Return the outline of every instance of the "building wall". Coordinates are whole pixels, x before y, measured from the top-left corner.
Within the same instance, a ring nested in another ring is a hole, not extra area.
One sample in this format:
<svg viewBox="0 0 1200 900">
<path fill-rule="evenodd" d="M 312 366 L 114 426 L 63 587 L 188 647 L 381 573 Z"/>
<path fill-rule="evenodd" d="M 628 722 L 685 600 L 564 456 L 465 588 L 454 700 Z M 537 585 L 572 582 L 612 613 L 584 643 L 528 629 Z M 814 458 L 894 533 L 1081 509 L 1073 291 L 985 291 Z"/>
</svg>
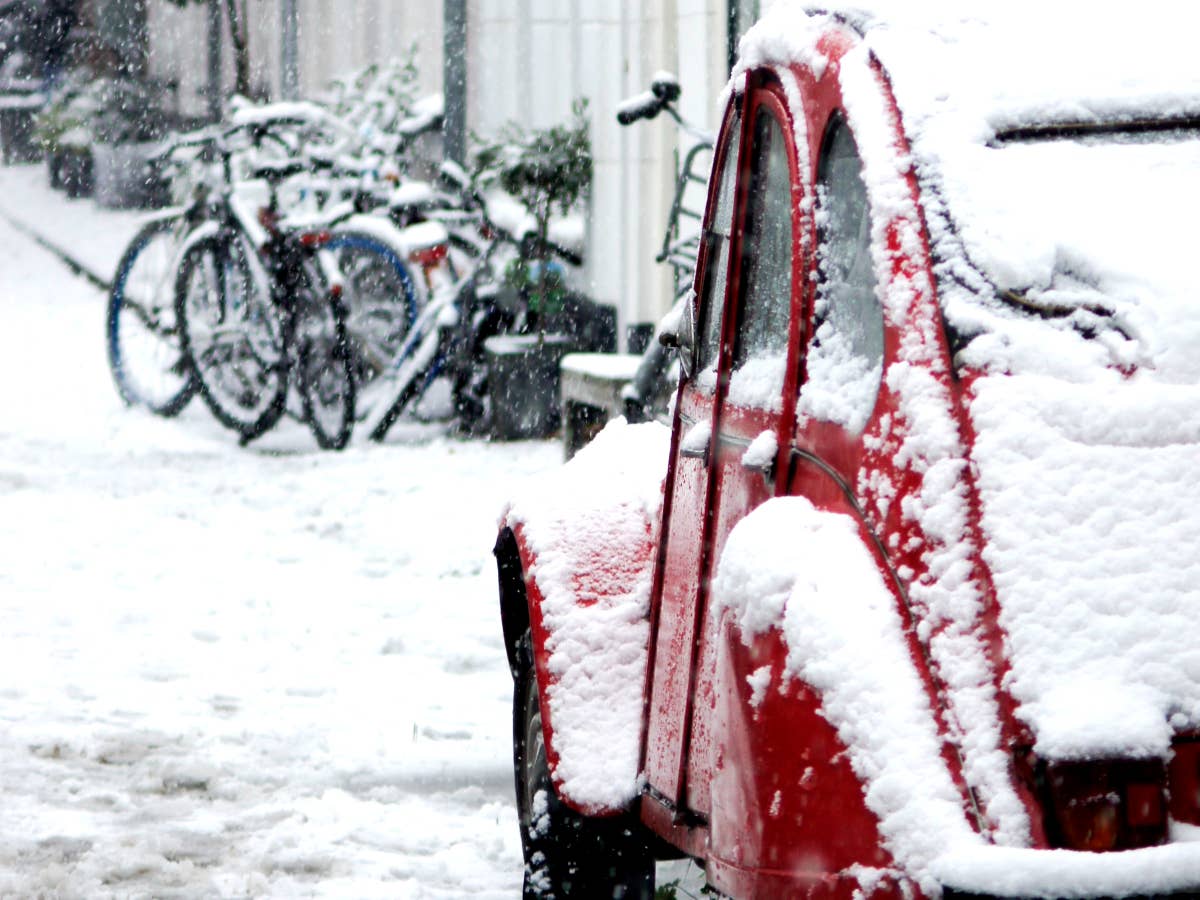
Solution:
<svg viewBox="0 0 1200 900">
<path fill-rule="evenodd" d="M 677 74 L 683 86 L 682 111 L 696 125 L 712 130 L 718 123 L 717 101 L 727 77 L 725 0 L 590 0 L 585 4 L 560 0 L 470 0 L 469 5 L 468 117 L 473 130 L 489 133 L 512 119 L 542 127 L 568 118 L 574 97 L 588 98 L 596 171 L 590 207 L 587 273 L 590 291 L 597 299 L 616 305 L 621 325 L 658 320 L 670 306 L 670 273 L 653 259 L 660 247 L 674 187 L 675 149 L 688 143 L 666 117 L 621 128 L 614 115 L 621 100 L 646 90 L 654 75 L 663 69 Z"/>
<path fill-rule="evenodd" d="M 404 54 L 416 43 L 422 93 L 441 91 L 442 69 L 441 0 L 298 0 L 300 81 L 301 95 L 312 95 L 323 89 L 333 77 L 372 62 Z M 207 109 L 208 48 L 205 3 L 181 9 L 165 0 L 150 0 L 148 13 L 150 40 L 149 65 L 152 76 L 177 81 L 180 107 L 185 114 L 203 115 Z M 263 95 L 278 98 L 281 84 L 281 0 L 248 0 L 251 82 Z M 228 92 L 234 83 L 232 51 L 227 33 L 223 32 L 223 84 Z"/>
<path fill-rule="evenodd" d="M 621 325 L 657 320 L 669 307 L 671 292 L 667 268 L 655 263 L 673 191 L 676 153 L 683 141 L 667 118 L 623 128 L 616 123 L 615 110 L 623 98 L 642 92 L 660 69 L 677 73 L 683 86 L 682 110 L 695 124 L 712 130 L 718 123 L 717 99 L 727 79 L 726 0 L 468 0 L 468 130 L 487 135 L 513 120 L 539 127 L 567 119 L 575 97 L 588 98 L 596 175 L 588 219 L 588 290 L 599 300 L 616 305 Z M 299 0 L 301 93 L 318 92 L 333 76 L 405 49 L 416 40 L 423 92 L 442 89 L 442 0 Z M 200 115 L 206 110 L 207 54 L 204 8 L 177 9 L 163 0 L 150 0 L 151 74 L 178 80 L 181 110 Z M 280 0 L 249 0 L 252 80 L 277 97 L 280 83 Z M 224 55 L 225 85 L 233 83 L 231 52 L 227 44 Z"/>
</svg>

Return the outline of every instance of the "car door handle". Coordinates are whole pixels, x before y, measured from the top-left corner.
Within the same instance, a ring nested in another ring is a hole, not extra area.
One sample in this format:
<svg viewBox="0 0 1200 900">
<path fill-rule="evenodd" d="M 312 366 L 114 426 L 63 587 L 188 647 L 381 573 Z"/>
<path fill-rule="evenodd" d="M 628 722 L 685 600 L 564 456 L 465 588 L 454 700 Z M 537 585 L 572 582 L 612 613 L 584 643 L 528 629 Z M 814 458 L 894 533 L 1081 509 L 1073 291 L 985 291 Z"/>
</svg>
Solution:
<svg viewBox="0 0 1200 900">
<path fill-rule="evenodd" d="M 680 457 L 700 460 L 707 465 L 712 435 L 711 426 L 708 421 L 694 423 L 684 435 L 680 442 L 679 451 Z"/>
<path fill-rule="evenodd" d="M 773 460 L 768 462 L 749 462 L 743 459 L 742 465 L 745 470 L 752 472 L 757 472 L 767 479 L 773 478 L 775 465 Z"/>
<path fill-rule="evenodd" d="M 768 486 L 773 483 L 775 472 L 775 463 L 777 455 L 777 442 L 774 432 L 768 430 L 760 434 L 755 440 L 750 443 L 741 458 L 741 464 L 744 470 L 759 473 Z"/>
<path fill-rule="evenodd" d="M 764 463 L 750 462 L 743 460 L 742 465 L 745 471 L 753 473 L 758 473 L 761 477 L 765 486 L 770 489 L 774 484 L 775 466 L 773 461 Z"/>
</svg>

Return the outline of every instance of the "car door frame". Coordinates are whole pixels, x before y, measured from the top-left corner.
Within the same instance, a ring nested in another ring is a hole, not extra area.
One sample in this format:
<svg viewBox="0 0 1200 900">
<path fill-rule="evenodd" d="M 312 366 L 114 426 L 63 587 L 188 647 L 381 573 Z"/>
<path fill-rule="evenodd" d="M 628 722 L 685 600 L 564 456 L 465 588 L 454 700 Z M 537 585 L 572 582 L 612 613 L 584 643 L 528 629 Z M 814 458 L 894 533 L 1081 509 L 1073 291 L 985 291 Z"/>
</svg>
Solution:
<svg viewBox="0 0 1200 900">
<path fill-rule="evenodd" d="M 668 556 L 672 548 L 671 528 L 684 428 L 682 397 L 689 386 L 681 379 L 673 419 L 672 452 L 665 485 L 663 520 L 651 596 L 650 637 L 640 768 L 644 779 L 642 817 L 648 825 L 680 847 L 701 849 L 707 816 L 689 807 L 687 800 L 696 693 L 711 572 L 716 560 L 713 543 L 719 490 L 716 458 L 740 315 L 743 240 L 749 188 L 755 175 L 752 151 L 754 119 L 760 106 L 769 105 L 781 128 L 787 153 L 792 194 L 792 290 L 788 323 L 788 339 L 780 411 L 765 414 L 774 418 L 778 452 L 771 472 L 769 489 L 761 500 L 780 491 L 786 482 L 786 459 L 793 427 L 796 391 L 800 369 L 796 356 L 807 317 L 808 292 L 803 275 L 809 265 L 801 248 L 810 217 L 802 212 L 800 183 L 807 175 L 798 160 L 794 123 L 779 73 L 766 69 L 748 73 L 742 90 L 730 100 L 714 162 L 714 173 L 723 172 L 731 143 L 726 131 L 733 116 L 733 104 L 740 104 L 737 168 L 732 216 L 733 232 L 724 252 L 728 254 L 726 282 L 722 303 L 716 379 L 709 419 L 711 432 L 704 458 L 705 485 L 694 597 L 690 598 L 692 619 L 687 642 L 687 677 L 681 725 L 675 738 L 674 781 L 663 791 L 648 770 L 657 761 L 650 745 L 654 722 L 659 653 Z M 708 251 L 707 241 L 697 267 L 695 287 L 703 287 L 711 266 L 720 264 Z M 704 227 L 708 230 L 720 187 L 720 178 L 712 178 Z M 694 320 L 702 322 L 705 310 L 695 309 Z M 699 305 L 703 292 L 695 290 L 694 302 Z"/>
</svg>

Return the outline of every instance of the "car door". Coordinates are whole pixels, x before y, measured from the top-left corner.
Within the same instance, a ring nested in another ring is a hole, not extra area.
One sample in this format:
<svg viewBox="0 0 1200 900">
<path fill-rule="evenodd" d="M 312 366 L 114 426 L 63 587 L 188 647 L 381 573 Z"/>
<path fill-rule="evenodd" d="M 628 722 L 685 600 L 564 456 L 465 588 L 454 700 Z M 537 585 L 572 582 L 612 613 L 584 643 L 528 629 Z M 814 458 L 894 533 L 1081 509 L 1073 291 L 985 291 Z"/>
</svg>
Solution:
<svg viewBox="0 0 1200 900">
<path fill-rule="evenodd" d="M 748 111 L 736 161 L 727 147 L 720 155 L 721 190 L 709 231 L 711 244 L 700 271 L 704 366 L 694 384 L 680 393 L 677 455 L 670 485 L 652 681 L 646 769 L 650 795 L 688 821 L 701 824 L 709 814 L 708 785 L 712 769 L 708 749 L 712 706 L 713 634 L 706 608 L 709 579 L 724 539 L 738 519 L 774 492 L 777 453 L 790 429 L 785 400 L 790 395 L 788 351 L 801 316 L 794 314 L 799 220 L 795 157 L 791 126 L 778 85 L 753 81 L 742 104 Z M 718 327 L 717 304 L 723 292 L 724 312 Z M 727 223 L 738 223 L 728 237 L 720 237 Z"/>
<path fill-rule="evenodd" d="M 729 533 L 742 517 L 775 493 L 781 448 L 785 449 L 791 428 L 796 365 L 788 356 L 798 345 L 802 319 L 800 229 L 800 191 L 792 124 L 778 82 L 764 75 L 752 80 L 748 103 L 742 198 L 733 250 L 735 260 L 727 312 L 729 353 L 722 363 L 722 389 L 718 393 L 712 446 L 713 486 L 709 499 L 710 518 L 698 615 L 701 625 L 692 686 L 689 730 L 686 736 L 687 775 L 685 783 L 688 808 L 707 817 L 710 810 L 709 792 L 714 756 L 711 749 L 718 617 L 707 614 L 707 591 Z"/>
<path fill-rule="evenodd" d="M 668 471 L 660 549 L 652 591 L 648 717 L 643 747 L 643 771 L 646 781 L 645 793 L 671 821 L 682 815 L 683 744 L 696 631 L 695 610 L 701 586 L 701 572 L 712 470 L 709 464 L 721 352 L 723 315 L 728 290 L 742 126 L 740 97 L 728 109 L 717 144 L 696 281 L 696 346 L 693 365 L 682 372 L 674 416 L 671 460 Z"/>
</svg>

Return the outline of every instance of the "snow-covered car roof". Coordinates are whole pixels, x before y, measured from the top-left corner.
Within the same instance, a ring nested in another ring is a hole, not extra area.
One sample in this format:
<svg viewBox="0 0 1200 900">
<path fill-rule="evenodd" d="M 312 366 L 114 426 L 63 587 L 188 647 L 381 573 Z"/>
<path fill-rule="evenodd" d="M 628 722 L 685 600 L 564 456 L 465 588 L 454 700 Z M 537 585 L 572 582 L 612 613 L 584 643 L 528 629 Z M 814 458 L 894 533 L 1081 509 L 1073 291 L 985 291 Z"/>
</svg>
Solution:
<svg viewBox="0 0 1200 900">
<path fill-rule="evenodd" d="M 812 61 L 814 36 L 839 21 L 857 33 L 889 77 L 911 149 L 935 256 L 941 301 L 950 325 L 971 341 L 965 360 L 979 367 L 1078 376 L 1141 366 L 1167 381 L 1200 382 L 1200 331 L 1193 315 L 1192 219 L 1200 205 L 1200 68 L 1193 63 L 1200 6 L 1156 0 L 1133 7 L 1086 7 L 1054 0 L 989 3 L 948 0 L 901 0 L 813 5 L 779 0 L 741 43 L 742 66 Z M 1029 327 L 1031 308 L 1057 327 Z"/>
</svg>

